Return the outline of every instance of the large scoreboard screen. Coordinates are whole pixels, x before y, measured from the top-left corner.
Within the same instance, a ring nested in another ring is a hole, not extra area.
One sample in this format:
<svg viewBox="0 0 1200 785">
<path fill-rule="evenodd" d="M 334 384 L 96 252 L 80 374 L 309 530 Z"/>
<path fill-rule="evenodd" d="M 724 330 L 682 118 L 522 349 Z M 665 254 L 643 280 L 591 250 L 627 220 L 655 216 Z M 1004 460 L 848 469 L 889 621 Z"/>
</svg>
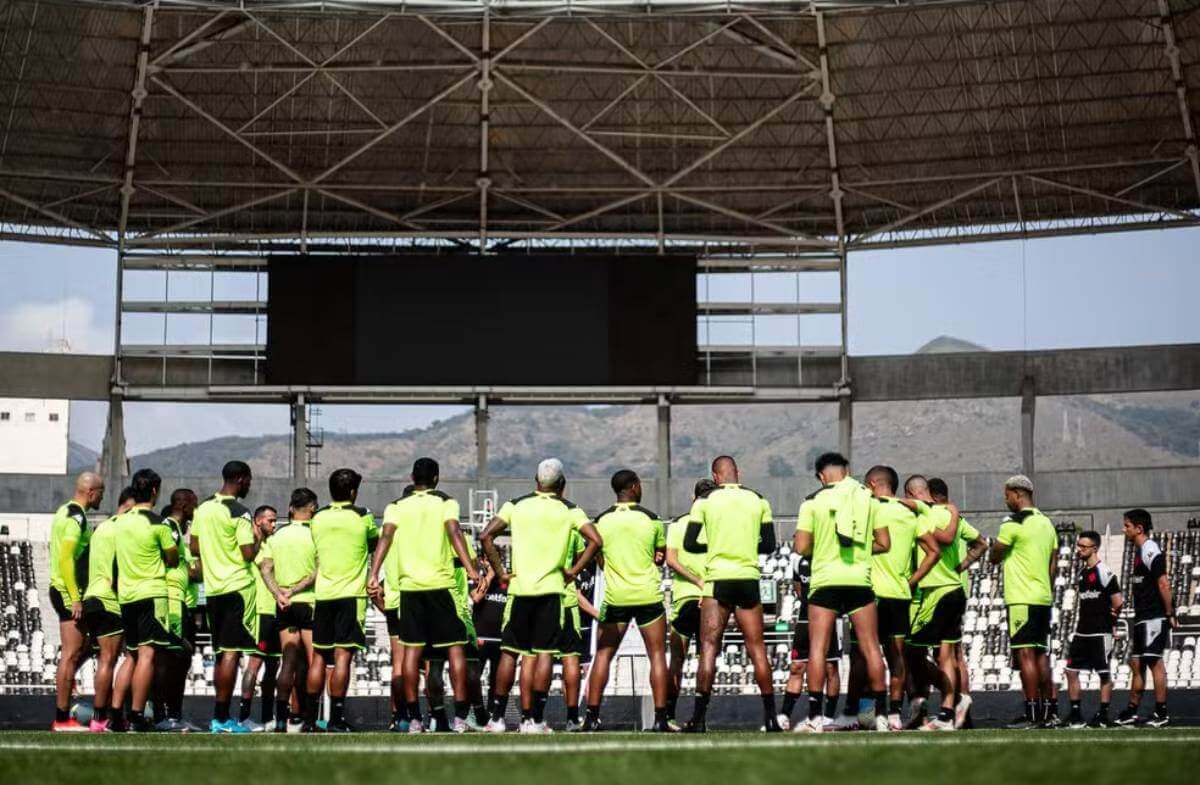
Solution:
<svg viewBox="0 0 1200 785">
<path fill-rule="evenodd" d="M 267 384 L 408 386 L 469 385 L 688 385 L 696 382 L 696 306 L 695 259 L 681 256 L 510 255 L 489 256 L 353 257 L 274 256 L 269 262 Z"/>
</svg>

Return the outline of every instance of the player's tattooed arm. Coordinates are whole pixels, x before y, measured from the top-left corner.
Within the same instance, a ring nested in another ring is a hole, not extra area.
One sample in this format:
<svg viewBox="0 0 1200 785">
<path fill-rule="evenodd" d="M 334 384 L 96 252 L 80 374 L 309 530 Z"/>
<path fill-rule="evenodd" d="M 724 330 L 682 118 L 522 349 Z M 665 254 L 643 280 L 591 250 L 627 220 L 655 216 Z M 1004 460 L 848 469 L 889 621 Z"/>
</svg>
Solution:
<svg viewBox="0 0 1200 785">
<path fill-rule="evenodd" d="M 480 537 L 480 544 L 498 580 L 505 585 L 510 582 L 511 576 L 505 569 L 502 558 L 495 544 L 494 539 L 502 534 L 508 528 L 508 522 L 497 516 L 492 518 Z"/>
</svg>

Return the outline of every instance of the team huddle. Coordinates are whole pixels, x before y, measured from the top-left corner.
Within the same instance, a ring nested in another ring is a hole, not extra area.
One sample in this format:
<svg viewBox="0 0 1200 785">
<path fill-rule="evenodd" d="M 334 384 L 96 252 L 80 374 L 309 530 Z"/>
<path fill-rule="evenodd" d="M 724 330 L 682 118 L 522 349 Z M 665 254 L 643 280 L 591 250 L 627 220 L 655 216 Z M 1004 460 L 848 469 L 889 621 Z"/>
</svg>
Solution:
<svg viewBox="0 0 1200 785">
<path fill-rule="evenodd" d="M 481 559 L 459 525 L 459 503 L 438 489 L 438 462 L 418 458 L 403 495 L 385 507 L 381 522 L 356 502 L 362 475 L 344 468 L 330 474 L 328 505 L 307 487 L 292 491 L 284 524 L 273 506 L 243 507 L 253 481 L 248 464 L 232 460 L 223 468 L 221 489 L 202 503 L 191 489 L 176 489 L 160 508 L 161 478 L 149 468 L 135 472 L 112 517 L 89 528 L 87 514 L 103 501 L 104 483 L 92 472 L 79 476 L 74 496 L 55 515 L 50 536 L 50 597 L 60 621 L 61 650 L 53 731 L 196 731 L 181 713 L 198 630 L 206 622 L 215 655 L 212 733 L 256 731 L 349 732 L 345 704 L 356 654 L 365 650 L 368 602 L 384 614 L 391 645 L 391 731 L 505 732 L 509 694 L 519 677 L 520 733 L 549 733 L 545 712 L 556 661 L 560 665 L 568 731 L 602 730 L 601 704 L 613 659 L 631 623 L 637 626 L 649 661 L 655 732 L 704 733 L 724 633 L 732 620 L 740 630 L 762 700 L 763 730 L 813 733 L 849 729 L 950 731 L 971 726 L 969 676 L 961 639 L 972 563 L 985 556 L 1001 564 L 1013 667 L 1019 670 L 1026 708 L 1010 727 L 1167 725 L 1164 649 L 1175 620 L 1163 553 L 1149 536 L 1152 517 L 1142 509 L 1125 513 L 1124 534 L 1135 546 L 1131 703 L 1110 720 L 1112 632 L 1124 599 L 1115 576 L 1099 558 L 1100 534 L 1084 531 L 1078 537 L 1080 611 L 1066 666 L 1071 713 L 1060 721 L 1048 654 L 1059 538 L 1053 523 L 1033 506 L 1033 482 L 1018 474 L 1003 486 L 1009 514 L 990 543 L 959 513 L 943 481 L 914 474 L 902 485 L 892 467 L 874 466 L 858 481 L 843 456 L 826 452 L 814 464 L 821 487 L 801 504 L 793 544 L 793 577 L 799 605 L 785 696 L 778 709 L 764 636 L 759 557 L 778 548 L 771 504 L 741 482 L 734 458 L 720 455 L 712 464 L 712 478 L 697 482 L 690 512 L 669 522 L 642 506 L 642 482 L 630 469 L 612 475 L 613 506 L 592 517 L 567 499 L 562 462 L 549 458 L 537 466 L 534 492 L 503 504 L 480 535 Z M 93 653 L 96 658 L 93 713 L 85 725 L 70 714 L 76 671 Z M 675 720 L 684 667 L 694 640 L 698 654 L 692 717 L 682 724 Z M 1082 716 L 1079 672 L 1096 671 L 1101 681 L 1100 707 L 1089 721 Z M 848 617 L 850 666 L 845 702 L 839 712 L 840 617 Z M 1144 721 L 1137 716 L 1147 669 L 1153 676 L 1156 708 Z M 593 660 L 587 669 L 583 615 L 597 621 Z M 580 590 L 600 570 L 604 591 L 596 598 Z M 261 682 L 261 723 L 250 718 L 255 688 Z M 669 612 L 663 590 L 663 566 L 671 574 Z M 422 716 L 419 699 L 423 680 L 430 713 Z M 239 715 L 231 714 L 240 669 Z M 806 711 L 792 721 L 807 688 Z M 497 543 L 507 537 L 507 564 Z"/>
</svg>

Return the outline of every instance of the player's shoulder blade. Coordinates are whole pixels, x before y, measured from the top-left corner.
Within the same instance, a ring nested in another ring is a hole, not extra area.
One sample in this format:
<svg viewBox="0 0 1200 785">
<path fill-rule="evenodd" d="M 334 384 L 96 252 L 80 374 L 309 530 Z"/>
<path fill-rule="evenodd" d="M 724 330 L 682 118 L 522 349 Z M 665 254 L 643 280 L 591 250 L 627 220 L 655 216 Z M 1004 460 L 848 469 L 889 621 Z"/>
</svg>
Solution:
<svg viewBox="0 0 1200 785">
<path fill-rule="evenodd" d="M 349 510 L 361 517 L 368 516 L 372 514 L 370 509 L 364 506 L 352 505 L 348 505 L 345 509 Z"/>
<path fill-rule="evenodd" d="M 1015 523 L 1022 524 L 1032 515 L 1034 514 L 1032 510 L 1028 509 L 1024 509 L 1020 511 L 1012 513 L 1008 516 L 1008 520 Z"/>
<path fill-rule="evenodd" d="M 760 492 L 753 488 L 746 486 L 742 485 L 738 486 L 741 490 L 746 491 L 752 494 L 760 499 L 765 499 L 765 496 Z"/>
<path fill-rule="evenodd" d="M 1156 558 L 1163 553 L 1161 548 L 1155 540 L 1151 539 L 1147 539 L 1140 548 L 1140 553 L 1143 563 L 1148 565 Z"/>
<path fill-rule="evenodd" d="M 538 494 L 535 492 L 532 492 L 510 499 L 509 504 L 516 505 L 531 499 L 538 498 Z"/>
<path fill-rule="evenodd" d="M 618 506 L 614 505 L 607 508 L 596 515 L 595 520 L 598 524 L 602 518 L 615 512 L 618 510 Z"/>
<path fill-rule="evenodd" d="M 140 509 L 139 514 L 151 525 L 160 525 L 169 526 L 166 519 L 163 518 L 154 511 L 150 509 Z"/>
<path fill-rule="evenodd" d="M 450 495 L 442 491 L 434 489 L 429 491 L 428 495 L 443 501 L 449 501 L 453 498 Z"/>
<path fill-rule="evenodd" d="M 235 518 L 244 516 L 249 518 L 250 510 L 234 498 L 221 498 L 220 501 L 228 510 L 231 517 Z"/>
<path fill-rule="evenodd" d="M 830 486 L 822 486 L 816 490 L 805 497 L 805 501 L 811 501 L 817 498 L 818 495 L 825 491 L 829 489 Z"/>
<path fill-rule="evenodd" d="M 646 516 L 652 520 L 659 520 L 659 516 L 653 511 L 636 503 L 630 509 Z"/>
</svg>

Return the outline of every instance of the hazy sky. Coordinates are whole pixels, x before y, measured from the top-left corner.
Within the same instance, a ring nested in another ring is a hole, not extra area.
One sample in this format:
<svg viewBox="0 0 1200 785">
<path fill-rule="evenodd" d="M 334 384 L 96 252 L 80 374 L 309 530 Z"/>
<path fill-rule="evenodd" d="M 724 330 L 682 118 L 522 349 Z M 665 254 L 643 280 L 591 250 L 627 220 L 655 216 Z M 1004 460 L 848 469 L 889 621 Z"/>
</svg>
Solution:
<svg viewBox="0 0 1200 785">
<path fill-rule="evenodd" d="M 946 334 L 998 350 L 1200 342 L 1200 228 L 854 253 L 849 261 L 849 343 L 851 354 L 908 354 L 935 337 Z M 5 296 L 0 304 L 0 350 L 43 351 L 67 344 L 73 352 L 110 353 L 115 292 L 115 254 L 102 250 L 0 242 L 0 278 Z M 287 432 L 289 425 L 286 406 L 211 405 L 182 417 L 177 406 L 166 404 L 130 404 L 126 414 L 127 441 L 131 453 L 222 435 Z M 421 426 L 463 410 L 458 407 L 396 407 L 346 406 L 324 408 L 326 430 L 356 432 L 399 430 Z M 836 344 L 839 339 L 838 316 L 760 317 L 754 328 L 758 344 L 793 343 Z M 829 301 L 837 298 L 836 274 L 784 274 L 756 276 L 753 295 L 759 301 Z M 265 292 L 265 281 L 249 276 L 192 274 L 171 279 L 171 299 L 246 297 Z M 104 404 L 79 403 L 72 407 L 72 438 L 97 447 L 104 430 Z M 698 296 L 715 300 L 748 299 L 752 282 L 746 277 L 698 283 Z M 218 342 L 252 340 L 261 328 L 252 318 L 225 321 L 215 327 Z M 127 341 L 162 340 L 161 316 L 125 322 Z M 127 298 L 160 296 L 164 280 L 151 274 L 127 278 Z M 170 341 L 207 336 L 209 327 L 204 317 L 171 323 Z M 749 341 L 748 324 L 712 325 L 712 343 Z"/>
</svg>

